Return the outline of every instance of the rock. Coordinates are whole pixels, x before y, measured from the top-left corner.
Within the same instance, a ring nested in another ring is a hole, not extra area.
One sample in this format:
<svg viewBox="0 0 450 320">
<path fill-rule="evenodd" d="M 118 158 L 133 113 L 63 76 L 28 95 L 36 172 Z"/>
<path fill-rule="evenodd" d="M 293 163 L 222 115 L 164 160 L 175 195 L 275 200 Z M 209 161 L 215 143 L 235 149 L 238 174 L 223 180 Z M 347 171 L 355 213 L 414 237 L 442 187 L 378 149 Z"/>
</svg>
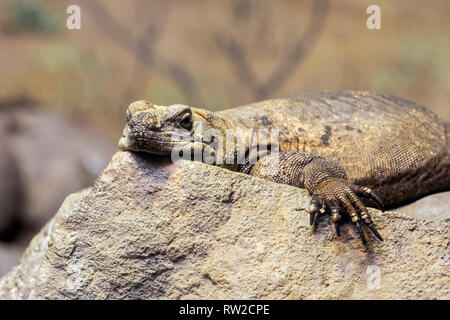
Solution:
<svg viewBox="0 0 450 320">
<path fill-rule="evenodd" d="M 429 195 L 418 200 L 412 203 L 393 210 L 393 211 L 397 213 L 404 214 L 417 218 L 424 219 L 429 219 L 435 221 L 450 220 L 450 191 L 446 191 L 448 192 L 443 192 Z"/>
<path fill-rule="evenodd" d="M 380 242 L 367 232 L 368 245 L 365 249 L 351 225 L 343 225 L 341 239 L 337 239 L 328 217 L 322 219 L 314 233 L 311 229 L 306 212 L 309 196 L 305 190 L 270 182 L 201 163 L 183 161 L 177 166 L 157 157 L 119 151 L 92 187 L 68 197 L 55 216 L 32 241 L 22 258 L 21 263 L 0 280 L 0 298 L 7 299 L 196 299 L 450 299 L 450 279 L 449 222 L 422 220 L 391 212 L 383 213 L 370 208 L 374 220 L 385 240 Z"/>
<path fill-rule="evenodd" d="M 0 242 L 0 276 L 4 275 L 5 274 L 14 266 L 18 264 L 23 251 L 22 247 L 18 245 L 12 245 L 8 243 Z"/>
<path fill-rule="evenodd" d="M 18 107 L 0 113 L 0 134 L 11 151 L 20 174 L 21 190 L 23 206 L 21 213 L 21 217 L 26 227 L 38 230 L 54 215 L 67 195 L 91 185 L 105 166 L 116 149 L 116 142 L 109 140 L 90 128 L 84 128 L 77 125 L 55 112 L 45 111 L 32 108 L 22 108 Z M 9 188 L 14 185 L 15 180 L 5 180 L 5 175 L 0 175 L 1 181 L 8 181 L 5 187 Z"/>
</svg>

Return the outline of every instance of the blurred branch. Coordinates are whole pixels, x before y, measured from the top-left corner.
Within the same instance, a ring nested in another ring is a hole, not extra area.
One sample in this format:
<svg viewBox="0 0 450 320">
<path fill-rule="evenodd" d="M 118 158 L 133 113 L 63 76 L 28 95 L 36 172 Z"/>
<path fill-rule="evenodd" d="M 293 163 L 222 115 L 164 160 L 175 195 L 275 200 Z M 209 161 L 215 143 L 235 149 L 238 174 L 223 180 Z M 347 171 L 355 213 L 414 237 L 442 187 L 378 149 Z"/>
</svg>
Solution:
<svg viewBox="0 0 450 320">
<path fill-rule="evenodd" d="M 252 92 L 254 96 L 258 96 L 259 86 L 256 78 L 252 70 L 251 65 L 248 61 L 246 57 L 243 49 L 239 42 L 222 33 L 216 33 L 216 42 L 219 47 L 226 55 L 232 64 L 234 68 L 235 75 L 239 80 L 242 85 L 246 86 Z"/>
<path fill-rule="evenodd" d="M 130 52 L 143 64 L 162 74 L 171 78 L 190 101 L 197 101 L 199 98 L 198 89 L 192 76 L 183 66 L 175 62 L 171 61 L 160 55 L 156 52 L 152 41 L 156 40 L 155 26 L 152 21 L 147 26 L 141 36 L 137 38 L 133 36 L 132 32 L 127 28 L 125 24 L 121 23 L 114 18 L 102 4 L 101 1 L 84 1 L 83 5 L 94 18 L 106 34 L 113 39 L 124 48 Z"/>
<path fill-rule="evenodd" d="M 124 100 L 129 101 L 146 92 L 146 87 L 151 74 L 150 72 L 142 72 L 142 65 L 141 61 L 147 59 L 150 63 L 153 58 L 152 51 L 147 51 L 147 43 L 151 43 L 155 48 L 167 23 L 170 3 L 168 2 L 158 2 L 157 8 L 153 8 L 154 2 L 150 3 L 150 8 L 148 7 L 149 3 L 144 2 L 144 0 L 137 0 L 132 3 L 134 3 L 135 15 L 133 18 L 139 28 L 143 21 L 148 23 L 136 40 L 135 55 L 141 55 L 142 59 L 135 59 L 133 75 L 127 90 L 126 89 Z M 157 14 L 148 15 L 154 12 Z"/>
<path fill-rule="evenodd" d="M 242 44 L 237 41 L 233 38 L 223 33 L 217 32 L 215 36 L 216 42 L 218 46 L 224 53 L 232 65 L 236 76 L 242 84 L 247 87 L 256 99 L 263 99 L 268 97 L 280 88 L 298 65 L 302 63 L 314 46 L 322 33 L 329 6 L 329 0 L 314 0 L 310 18 L 303 34 L 297 41 L 278 65 L 272 74 L 264 83 L 259 83 L 245 54 Z"/>
<path fill-rule="evenodd" d="M 37 101 L 25 95 L 21 95 L 17 96 L 12 96 L 1 98 L 0 99 L 0 111 L 10 110 L 14 109 L 20 106 L 21 107 L 29 107 L 33 105 L 37 104 Z"/>
</svg>

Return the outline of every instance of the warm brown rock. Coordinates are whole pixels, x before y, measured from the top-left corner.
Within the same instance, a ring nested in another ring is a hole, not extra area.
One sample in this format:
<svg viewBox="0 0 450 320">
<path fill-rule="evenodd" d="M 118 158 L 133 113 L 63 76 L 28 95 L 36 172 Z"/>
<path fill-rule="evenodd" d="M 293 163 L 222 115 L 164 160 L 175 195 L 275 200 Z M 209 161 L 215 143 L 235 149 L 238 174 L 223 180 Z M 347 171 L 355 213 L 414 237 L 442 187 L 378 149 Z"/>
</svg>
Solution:
<svg viewBox="0 0 450 320">
<path fill-rule="evenodd" d="M 181 162 L 178 167 L 163 160 L 148 156 L 118 152 L 93 187 L 68 197 L 56 215 L 32 242 L 23 257 L 21 264 L 0 280 L 0 298 L 29 299 L 43 298 L 58 299 L 86 298 L 91 299 L 225 298 L 314 299 L 411 299 L 450 299 L 449 222 L 421 220 L 399 214 L 371 210 L 373 218 L 385 240 L 381 243 L 368 233 L 368 247 L 364 248 L 351 225 L 342 226 L 342 239 L 338 240 L 326 217 L 312 233 L 305 210 L 310 198 L 305 190 L 270 182 L 196 162 Z"/>
</svg>

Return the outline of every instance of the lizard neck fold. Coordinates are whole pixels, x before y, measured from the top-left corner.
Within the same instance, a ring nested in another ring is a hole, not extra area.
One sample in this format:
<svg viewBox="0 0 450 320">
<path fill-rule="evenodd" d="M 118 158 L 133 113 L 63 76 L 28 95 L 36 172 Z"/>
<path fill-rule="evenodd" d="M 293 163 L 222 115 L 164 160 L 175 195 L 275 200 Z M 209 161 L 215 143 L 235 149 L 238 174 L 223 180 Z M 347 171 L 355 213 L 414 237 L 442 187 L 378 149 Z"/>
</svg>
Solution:
<svg viewBox="0 0 450 320">
<path fill-rule="evenodd" d="M 220 113 L 210 111 L 199 108 L 192 108 L 194 121 L 198 121 L 198 127 L 194 130 L 196 138 L 200 138 L 204 141 L 211 142 L 209 146 L 214 146 L 215 150 L 217 151 L 216 156 L 217 165 L 231 170 L 236 171 L 238 166 L 238 150 L 244 157 L 249 147 L 248 138 L 243 131 L 243 130 L 230 119 L 221 116 Z"/>
</svg>

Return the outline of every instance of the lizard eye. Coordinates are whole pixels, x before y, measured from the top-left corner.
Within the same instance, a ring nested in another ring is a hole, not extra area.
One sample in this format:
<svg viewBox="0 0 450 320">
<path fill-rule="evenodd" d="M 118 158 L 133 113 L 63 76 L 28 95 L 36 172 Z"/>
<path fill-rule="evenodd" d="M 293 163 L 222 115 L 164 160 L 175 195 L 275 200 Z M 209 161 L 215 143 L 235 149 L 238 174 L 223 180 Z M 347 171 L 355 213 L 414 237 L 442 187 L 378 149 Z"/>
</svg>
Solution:
<svg viewBox="0 0 450 320">
<path fill-rule="evenodd" d="M 179 123 L 180 123 L 180 126 L 187 130 L 191 130 L 192 128 L 192 118 L 190 113 L 185 113 L 181 119 Z"/>
</svg>

